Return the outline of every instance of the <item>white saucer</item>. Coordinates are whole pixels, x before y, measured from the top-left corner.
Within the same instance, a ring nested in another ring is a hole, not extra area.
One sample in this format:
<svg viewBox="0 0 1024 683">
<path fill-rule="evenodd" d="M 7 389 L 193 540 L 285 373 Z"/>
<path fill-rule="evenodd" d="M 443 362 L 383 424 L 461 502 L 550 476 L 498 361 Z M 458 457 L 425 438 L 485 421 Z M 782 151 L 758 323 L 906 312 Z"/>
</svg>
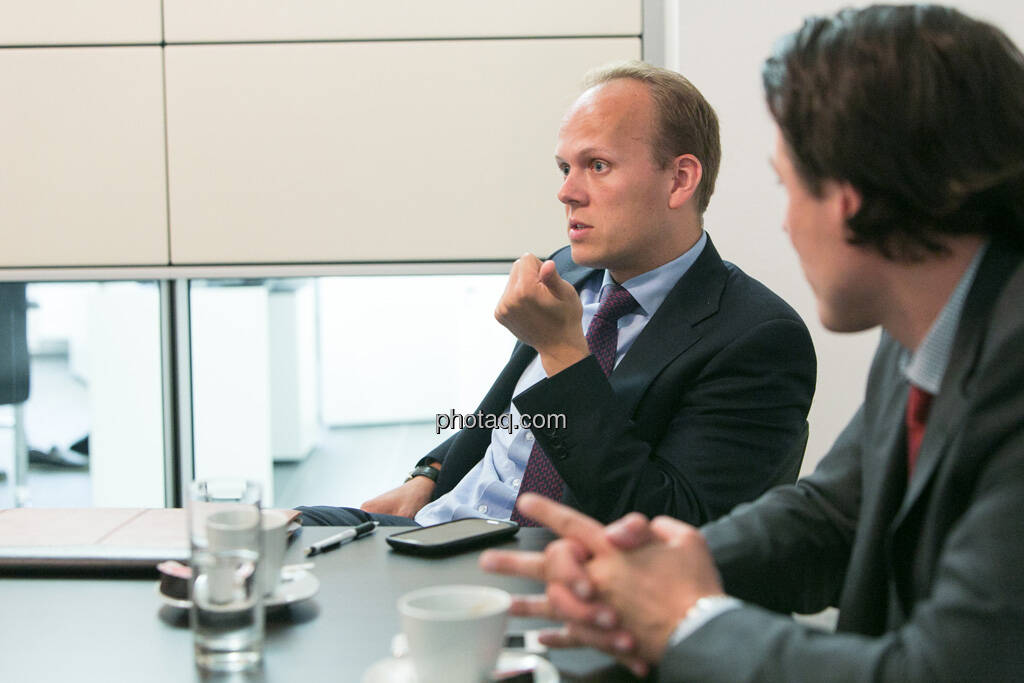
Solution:
<svg viewBox="0 0 1024 683">
<path fill-rule="evenodd" d="M 272 594 L 263 598 L 264 607 L 275 607 L 292 604 L 311 598 L 319 591 L 320 583 L 316 576 L 305 570 L 300 570 L 284 572 L 280 583 Z M 158 581 L 157 588 L 159 597 L 165 605 L 183 609 L 191 608 L 191 601 L 187 599 L 177 599 L 160 592 L 160 585 Z"/>
<path fill-rule="evenodd" d="M 495 671 L 498 673 L 525 670 L 532 670 L 534 674 L 534 683 L 557 683 L 561 680 L 558 671 L 549 661 L 537 655 L 514 650 L 503 650 L 499 656 Z M 392 657 L 376 662 L 363 674 L 362 683 L 416 683 L 416 677 L 411 658 L 406 657 L 399 658 Z"/>
</svg>

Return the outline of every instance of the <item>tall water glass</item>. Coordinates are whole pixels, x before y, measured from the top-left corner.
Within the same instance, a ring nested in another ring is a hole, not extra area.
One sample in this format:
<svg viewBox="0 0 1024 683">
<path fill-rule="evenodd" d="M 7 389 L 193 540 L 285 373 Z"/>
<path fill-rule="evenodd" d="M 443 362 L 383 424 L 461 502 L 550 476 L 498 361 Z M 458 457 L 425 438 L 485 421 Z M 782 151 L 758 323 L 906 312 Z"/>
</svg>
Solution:
<svg viewBox="0 0 1024 683">
<path fill-rule="evenodd" d="M 238 479 L 212 479 L 193 482 L 190 487 L 188 514 L 192 575 L 190 586 L 190 623 L 194 636 L 195 662 L 201 669 L 220 672 L 242 671 L 259 666 L 262 660 L 264 633 L 264 615 L 258 569 L 261 556 L 261 489 L 259 483 Z"/>
</svg>

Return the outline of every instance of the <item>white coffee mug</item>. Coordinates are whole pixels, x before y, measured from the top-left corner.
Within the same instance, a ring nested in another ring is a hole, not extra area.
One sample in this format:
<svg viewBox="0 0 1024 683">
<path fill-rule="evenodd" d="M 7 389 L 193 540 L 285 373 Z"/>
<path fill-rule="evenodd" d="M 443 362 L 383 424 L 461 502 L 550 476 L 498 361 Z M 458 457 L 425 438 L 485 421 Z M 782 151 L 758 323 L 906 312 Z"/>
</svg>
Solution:
<svg viewBox="0 0 1024 683">
<path fill-rule="evenodd" d="M 256 518 L 259 512 L 257 508 L 236 508 L 216 511 L 209 514 L 206 518 L 206 530 L 209 551 L 216 553 L 242 549 L 260 549 Z M 245 566 L 237 566 L 230 562 L 211 566 L 205 580 L 205 588 L 214 603 L 227 603 L 235 601 L 241 589 L 241 584 L 248 580 L 252 572 Z"/>
<path fill-rule="evenodd" d="M 401 617 L 402 629 L 406 636 L 418 683 L 477 683 L 486 679 L 494 667 L 502 647 L 511 596 L 505 591 L 491 587 L 467 585 L 450 585 L 424 588 L 403 595 L 398 601 L 398 609 Z"/>
<path fill-rule="evenodd" d="M 269 596 L 274 592 L 280 582 L 283 563 L 287 545 L 289 518 L 287 514 L 278 510 L 262 510 L 262 544 L 263 552 L 260 564 L 260 583 L 263 596 Z"/>
</svg>

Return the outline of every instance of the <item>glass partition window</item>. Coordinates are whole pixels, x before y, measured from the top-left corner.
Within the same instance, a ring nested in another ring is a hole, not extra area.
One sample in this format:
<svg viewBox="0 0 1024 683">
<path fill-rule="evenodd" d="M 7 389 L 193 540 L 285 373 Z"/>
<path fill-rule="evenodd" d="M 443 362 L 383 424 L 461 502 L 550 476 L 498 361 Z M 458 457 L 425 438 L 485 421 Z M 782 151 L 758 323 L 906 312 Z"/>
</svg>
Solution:
<svg viewBox="0 0 1024 683">
<path fill-rule="evenodd" d="M 272 495 L 268 504 L 283 508 L 304 504 L 359 505 L 369 498 L 401 483 L 413 463 L 451 433 L 436 433 L 435 417 L 438 413 L 473 412 L 507 359 L 516 340 L 494 320 L 493 311 L 506 282 L 506 275 L 430 275 L 422 276 L 359 276 L 258 280 L 194 280 L 189 288 L 194 468 L 196 478 L 238 473 L 260 480 Z"/>
<path fill-rule="evenodd" d="M 27 391 L 0 405 L 0 506 L 75 507 L 163 507 L 176 482 L 165 482 L 165 473 L 178 471 L 164 443 L 183 443 L 194 477 L 247 476 L 264 483 L 266 505 L 285 507 L 306 504 L 356 505 L 401 483 L 414 462 L 453 432 L 437 432 L 436 415 L 473 412 L 510 355 L 515 339 L 492 318 L 507 277 L 502 274 L 189 280 L 187 306 L 170 317 L 188 323 L 188 348 L 173 348 L 171 330 L 162 335 L 162 286 L 171 282 L 136 281 L 6 284 L 0 303 L 0 349 L 24 348 L 22 368 L 0 368 L 0 387 L 27 386 Z M 187 429 L 191 418 L 191 432 L 183 440 L 165 439 L 164 424 Z M 184 398 L 183 422 L 164 397 Z M 173 355 L 181 363 L 173 372 L 160 363 Z M 164 387 L 165 377 L 186 383 Z"/>
<path fill-rule="evenodd" d="M 28 353 L 7 355 L 0 365 L 0 383 L 13 376 L 28 378 L 28 392 L 16 402 L 0 405 L 0 506 L 77 507 L 100 506 L 162 507 L 165 501 L 159 285 L 155 281 L 131 282 L 21 283 L 20 305 L 6 297 L 0 298 L 0 344 L 9 349 L 26 348 Z"/>
</svg>

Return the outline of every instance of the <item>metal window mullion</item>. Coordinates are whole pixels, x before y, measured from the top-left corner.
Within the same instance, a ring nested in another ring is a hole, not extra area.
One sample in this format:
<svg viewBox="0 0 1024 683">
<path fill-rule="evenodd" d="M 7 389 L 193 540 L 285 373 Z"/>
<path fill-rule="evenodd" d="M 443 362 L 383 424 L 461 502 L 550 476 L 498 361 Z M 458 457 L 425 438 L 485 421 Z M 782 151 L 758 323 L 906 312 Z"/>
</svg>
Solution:
<svg viewBox="0 0 1024 683">
<path fill-rule="evenodd" d="M 163 406 L 165 507 L 179 507 L 183 505 L 184 487 L 194 478 L 191 364 L 190 319 L 188 292 L 190 281 L 183 279 L 160 281 L 161 303 L 161 343 Z"/>
</svg>

